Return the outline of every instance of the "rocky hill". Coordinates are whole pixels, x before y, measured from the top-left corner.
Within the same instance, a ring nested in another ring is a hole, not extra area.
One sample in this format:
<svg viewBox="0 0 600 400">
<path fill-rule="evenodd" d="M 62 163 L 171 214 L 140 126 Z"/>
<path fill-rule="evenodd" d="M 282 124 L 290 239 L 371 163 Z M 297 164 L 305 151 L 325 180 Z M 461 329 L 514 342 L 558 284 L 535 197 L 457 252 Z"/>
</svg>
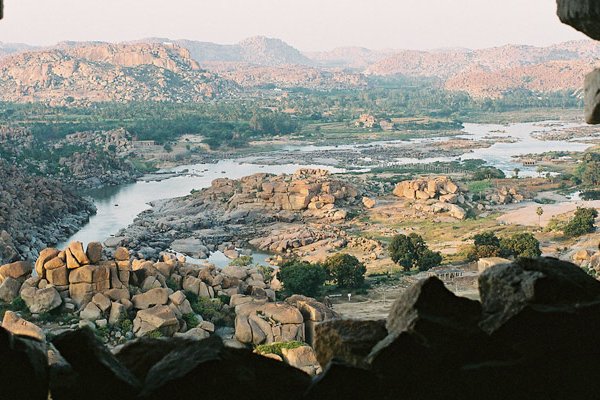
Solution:
<svg viewBox="0 0 600 400">
<path fill-rule="evenodd" d="M 223 62 L 219 63 L 211 62 L 202 65 L 213 72 L 246 88 L 274 85 L 280 88 L 295 88 L 299 87 L 319 90 L 328 89 L 342 89 L 363 87 L 367 85 L 365 77 L 361 74 L 348 72 L 337 69 L 325 69 L 298 65 L 270 66 L 263 66 L 244 63 Z"/>
<path fill-rule="evenodd" d="M 196 61 L 201 64 L 208 62 L 237 62 L 263 66 L 300 65 L 314 65 L 313 61 L 304 55 L 297 49 L 279 39 L 260 36 L 256 36 L 245 39 L 239 43 L 230 45 L 188 40 L 173 40 L 162 38 L 154 38 L 144 39 L 139 42 L 170 43 L 174 43 L 189 50 L 192 58 Z"/>
<path fill-rule="evenodd" d="M 21 102 L 38 101 L 60 104 L 64 102 L 135 101 L 199 101 L 236 90 L 235 85 L 201 69 L 191 57 L 188 50 L 175 45 L 151 44 L 85 44 L 79 45 L 63 44 L 53 49 L 23 53 L 3 58 L 0 62 L 0 100 Z"/>
<path fill-rule="evenodd" d="M 0 160 L 0 175 L 2 179 L 0 183 L 0 232 L 5 231 L 8 235 L 0 235 L 0 241 L 7 243 L 12 242 L 15 248 L 23 258 L 35 259 L 39 250 L 50 244 L 55 244 L 76 232 L 95 210 L 91 203 L 70 190 L 66 185 L 51 179 L 33 176 L 26 173 L 21 169 L 10 165 L 5 160 Z M 0 253 L 1 258 L 5 257 Z M 0 249 L 4 247 L 0 244 Z"/>
<path fill-rule="evenodd" d="M 498 97 L 508 90 L 525 88 L 534 91 L 547 92 L 565 90 L 575 90 L 581 88 L 583 83 L 582 78 L 600 55 L 600 45 L 589 41 L 577 41 L 564 43 L 547 47 L 521 46 L 512 45 L 478 50 L 458 49 L 434 51 L 402 51 L 370 65 L 365 72 L 370 75 L 383 76 L 404 75 L 408 76 L 433 77 L 440 79 L 448 90 L 465 91 L 475 97 Z"/>
<path fill-rule="evenodd" d="M 552 61 L 539 64 L 520 66 L 491 71 L 480 68 L 467 69 L 449 78 L 445 83 L 446 89 L 457 91 L 467 91 L 472 97 L 485 98 L 500 98 L 504 93 L 512 90 L 525 89 L 538 92 L 565 91 L 576 91 L 583 88 L 583 78 L 597 63 L 591 60 L 567 60 L 565 61 Z"/>
</svg>

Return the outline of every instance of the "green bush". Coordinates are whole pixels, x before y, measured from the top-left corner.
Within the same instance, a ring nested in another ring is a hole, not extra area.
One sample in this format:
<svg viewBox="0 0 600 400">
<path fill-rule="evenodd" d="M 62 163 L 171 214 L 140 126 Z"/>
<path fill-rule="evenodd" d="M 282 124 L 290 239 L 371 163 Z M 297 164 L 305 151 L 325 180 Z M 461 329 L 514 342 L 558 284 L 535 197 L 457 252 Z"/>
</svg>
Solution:
<svg viewBox="0 0 600 400">
<path fill-rule="evenodd" d="M 361 287 L 364 283 L 366 269 L 365 265 L 352 255 L 339 253 L 327 258 L 323 264 L 323 265 L 330 277 L 339 288 L 356 288 Z"/>
<path fill-rule="evenodd" d="M 300 294 L 313 297 L 319 294 L 327 278 L 327 274 L 325 268 L 318 264 L 312 264 L 308 262 L 300 261 L 292 261 L 283 265 L 278 272 L 278 278 L 282 283 L 287 294 Z"/>
<path fill-rule="evenodd" d="M 417 268 L 421 271 L 425 271 L 439 265 L 442 261 L 442 255 L 438 252 L 434 252 L 430 250 L 421 236 L 413 233 L 407 236 L 402 234 L 397 235 L 393 237 L 389 247 L 390 256 L 395 263 L 400 265 L 407 271 L 413 268 Z"/>
<path fill-rule="evenodd" d="M 234 310 L 225 305 L 220 298 L 208 299 L 210 298 L 199 297 L 190 292 L 186 292 L 186 296 L 194 312 L 202 317 L 203 319 L 211 322 L 218 326 L 234 326 L 235 314 Z"/>
<path fill-rule="evenodd" d="M 229 263 L 229 265 L 236 266 L 248 266 L 252 264 L 254 262 L 253 257 L 247 255 L 243 255 L 233 260 Z"/>
<path fill-rule="evenodd" d="M 541 255 L 540 244 L 538 240 L 530 233 L 517 233 L 510 237 L 501 239 L 501 245 L 502 253 L 506 255 L 511 255 L 517 258 L 536 258 Z"/>
<path fill-rule="evenodd" d="M 259 345 L 255 347 L 255 351 L 260 354 L 275 354 L 283 357 L 282 349 L 292 349 L 304 346 L 306 346 L 306 344 L 302 342 L 298 341 L 289 341 L 287 342 L 276 342 L 269 344 Z"/>
<path fill-rule="evenodd" d="M 190 329 L 194 328 L 198 326 L 200 322 L 197 316 L 193 313 L 183 314 L 182 318 L 186 323 L 188 329 Z"/>
<path fill-rule="evenodd" d="M 120 324 L 122 331 L 127 332 L 132 331 L 133 327 L 133 325 L 132 321 L 128 319 L 124 319 Z"/>
<path fill-rule="evenodd" d="M 595 231 L 595 220 L 598 216 L 597 210 L 593 208 L 580 208 L 578 207 L 573 218 L 564 226 L 563 232 L 566 237 L 575 237 L 590 233 Z"/>
</svg>

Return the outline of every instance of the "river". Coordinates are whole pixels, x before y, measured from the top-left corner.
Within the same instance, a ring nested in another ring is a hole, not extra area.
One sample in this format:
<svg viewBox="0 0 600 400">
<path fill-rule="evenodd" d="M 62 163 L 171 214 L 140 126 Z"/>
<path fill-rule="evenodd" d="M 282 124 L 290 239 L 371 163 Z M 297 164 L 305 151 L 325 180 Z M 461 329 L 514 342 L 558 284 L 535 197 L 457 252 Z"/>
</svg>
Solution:
<svg viewBox="0 0 600 400">
<path fill-rule="evenodd" d="M 86 243 L 92 241 L 102 241 L 129 225 L 139 213 L 150 208 L 149 203 L 154 200 L 178 197 L 189 194 L 191 190 L 209 187 L 212 180 L 221 177 L 235 179 L 252 174 L 261 172 L 277 174 L 292 173 L 299 168 L 324 168 L 334 172 L 344 171 L 330 166 L 289 164 L 281 165 L 264 165 L 245 163 L 233 160 L 222 160 L 213 164 L 205 164 L 183 165 L 163 172 L 188 172 L 176 176 L 154 181 L 139 181 L 135 183 L 91 191 L 85 194 L 92 198 L 97 208 L 97 212 L 83 228 L 58 247 L 63 247 L 69 242 L 75 240 Z M 524 167 L 516 162 L 512 157 L 519 154 L 538 153 L 555 150 L 570 151 L 584 151 L 590 144 L 571 141 L 542 141 L 530 136 L 535 132 L 556 129 L 558 123 L 562 129 L 580 125 L 551 122 L 542 123 L 521 123 L 506 125 L 480 124 L 465 124 L 464 133 L 461 137 L 479 140 L 491 136 L 515 139 L 514 143 L 497 143 L 488 148 L 476 149 L 472 152 L 463 154 L 462 159 L 482 159 L 508 173 L 517 166 L 522 170 L 521 175 L 525 176 L 535 174 L 535 167 Z M 280 151 L 303 151 L 335 149 L 341 146 L 309 146 L 289 146 Z M 425 160 L 405 159 L 397 160 L 398 163 L 445 161 L 457 159 L 440 157 Z M 406 145 L 407 141 L 397 141 L 373 142 L 372 145 L 388 146 L 398 144 Z M 433 139 L 415 139 L 410 142 L 416 145 L 426 146 Z M 346 144 L 343 148 L 358 148 L 364 144 Z"/>
</svg>

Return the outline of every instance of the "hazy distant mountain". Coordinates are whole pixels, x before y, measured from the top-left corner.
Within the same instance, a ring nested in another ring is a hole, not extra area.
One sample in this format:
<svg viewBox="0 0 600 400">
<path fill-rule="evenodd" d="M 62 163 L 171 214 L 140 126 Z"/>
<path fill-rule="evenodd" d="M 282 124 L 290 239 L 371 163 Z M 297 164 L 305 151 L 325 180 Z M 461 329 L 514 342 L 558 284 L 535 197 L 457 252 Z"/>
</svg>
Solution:
<svg viewBox="0 0 600 400">
<path fill-rule="evenodd" d="M 161 38 L 154 38 L 144 39 L 139 42 L 168 42 L 175 43 L 188 49 L 191 55 L 198 63 L 202 64 L 206 62 L 237 62 L 249 64 L 265 66 L 296 65 L 311 65 L 314 63 L 298 50 L 279 39 L 268 38 L 263 36 L 256 36 L 244 40 L 234 45 L 228 45 L 182 39 L 183 40 L 173 40 Z"/>
<path fill-rule="evenodd" d="M 201 68 L 190 56 L 189 51 L 176 45 L 166 45 L 153 43 L 139 44 L 97 44 L 63 43 L 52 49 L 15 54 L 0 60 L 0 100 L 21 102 L 38 101 L 60 104 L 71 102 L 82 103 L 104 101 L 197 101 L 237 90 L 237 85 Z"/>
<path fill-rule="evenodd" d="M 0 42 L 0 58 L 13 54 L 34 49 L 36 47 L 25 44 L 19 43 L 6 43 Z"/>
<path fill-rule="evenodd" d="M 362 70 L 375 63 L 389 56 L 395 52 L 393 50 L 381 51 L 376 51 L 361 47 L 341 47 L 330 51 L 312 52 L 303 53 L 309 58 L 321 66 Z"/>
</svg>

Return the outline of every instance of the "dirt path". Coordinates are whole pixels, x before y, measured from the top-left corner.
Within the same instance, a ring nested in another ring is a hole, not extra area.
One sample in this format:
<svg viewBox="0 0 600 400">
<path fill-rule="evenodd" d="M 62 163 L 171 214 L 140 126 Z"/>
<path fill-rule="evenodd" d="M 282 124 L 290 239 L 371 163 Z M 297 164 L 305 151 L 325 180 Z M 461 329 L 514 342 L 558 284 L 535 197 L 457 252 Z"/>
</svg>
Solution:
<svg viewBox="0 0 600 400">
<path fill-rule="evenodd" d="M 570 201 L 551 204 L 541 205 L 537 203 L 531 203 L 521 208 L 507 212 L 507 213 L 497 218 L 498 222 L 505 224 L 510 224 L 534 226 L 538 226 L 538 222 L 543 228 L 547 225 L 551 218 L 563 214 L 575 211 L 579 207 L 587 207 L 600 209 L 600 200 L 595 200 L 593 201 Z M 540 219 L 536 213 L 537 207 L 542 207 L 544 212 Z"/>
</svg>

